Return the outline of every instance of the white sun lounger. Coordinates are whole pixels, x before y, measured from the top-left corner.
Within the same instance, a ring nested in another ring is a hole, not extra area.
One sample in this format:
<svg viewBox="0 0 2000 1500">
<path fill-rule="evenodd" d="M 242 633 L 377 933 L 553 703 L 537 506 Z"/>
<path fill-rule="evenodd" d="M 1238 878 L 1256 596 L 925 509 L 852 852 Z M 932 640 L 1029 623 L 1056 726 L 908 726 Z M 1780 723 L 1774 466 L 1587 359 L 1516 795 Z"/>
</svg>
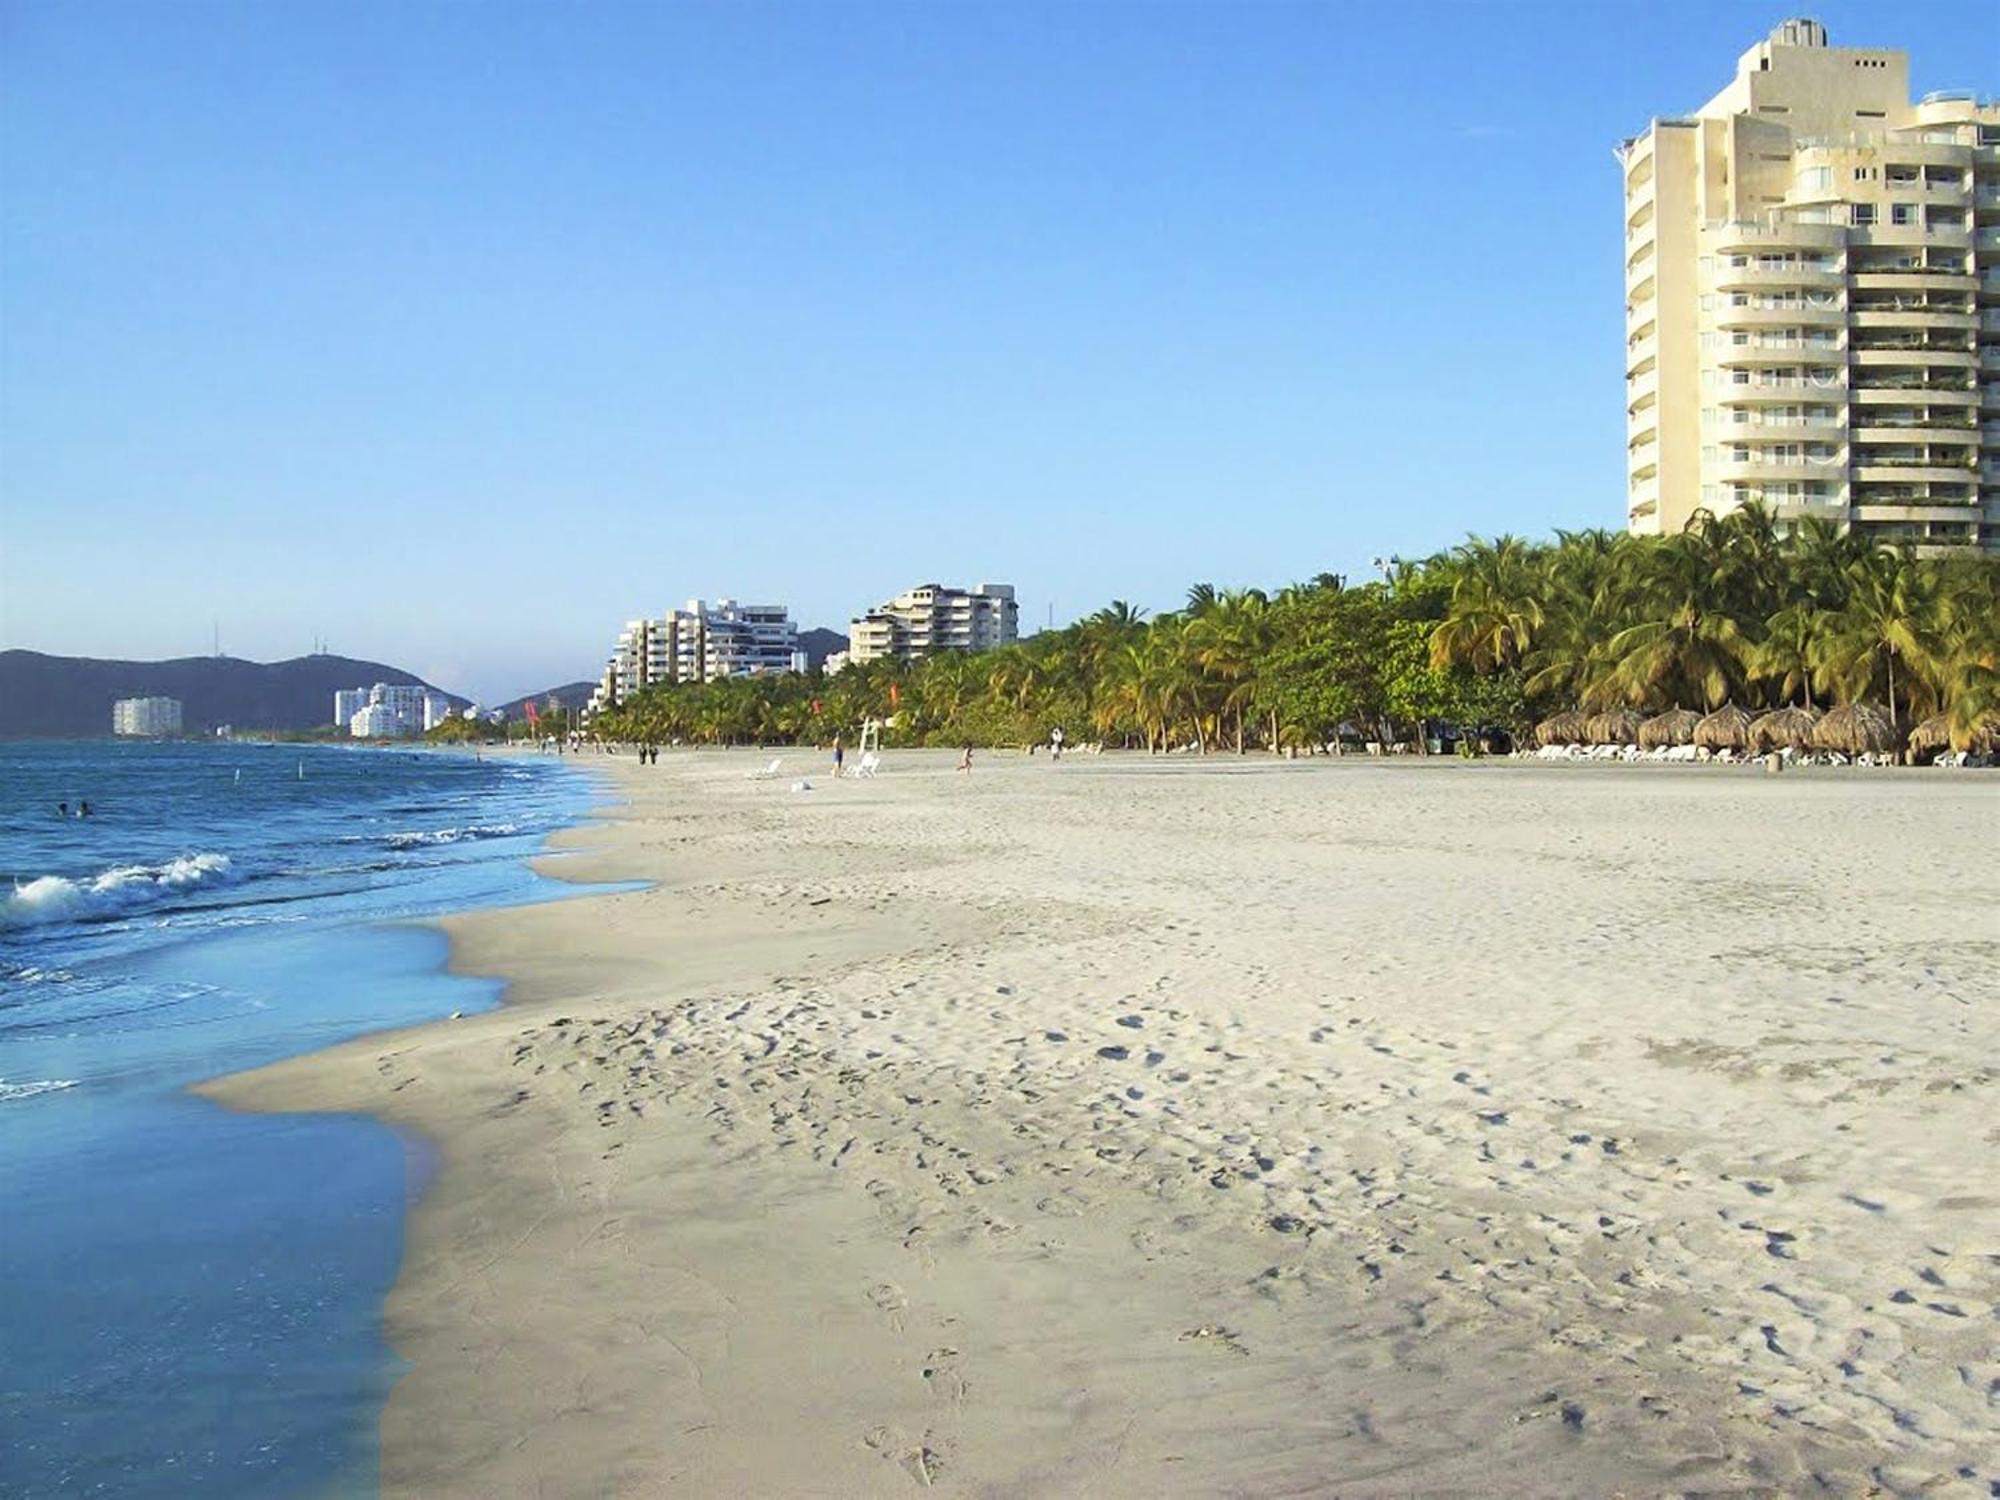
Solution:
<svg viewBox="0 0 2000 1500">
<path fill-rule="evenodd" d="M 782 757 L 774 757 L 766 767 L 747 773 L 747 779 L 758 780 L 766 780 L 775 779 L 782 763 Z"/>
<path fill-rule="evenodd" d="M 854 778 L 872 778 L 876 776 L 880 763 L 879 758 L 875 752 L 871 751 L 863 754 L 850 774 Z"/>
</svg>

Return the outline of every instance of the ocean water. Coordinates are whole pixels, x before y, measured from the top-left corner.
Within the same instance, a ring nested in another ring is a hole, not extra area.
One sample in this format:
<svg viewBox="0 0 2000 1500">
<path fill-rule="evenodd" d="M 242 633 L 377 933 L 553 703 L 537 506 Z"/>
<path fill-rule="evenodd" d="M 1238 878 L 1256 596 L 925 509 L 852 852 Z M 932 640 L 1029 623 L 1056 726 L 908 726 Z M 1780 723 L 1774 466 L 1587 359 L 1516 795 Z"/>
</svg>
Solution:
<svg viewBox="0 0 2000 1500">
<path fill-rule="evenodd" d="M 11 1496 L 269 1496 L 370 1494 L 377 1485 L 376 1419 L 398 1369 L 381 1329 L 381 1304 L 400 1264 L 404 1211 L 428 1174 L 425 1147 L 363 1116 L 240 1116 L 186 1093 L 186 1085 L 375 1030 L 493 1005 L 496 984 L 442 973 L 444 937 L 415 920 L 446 911 L 573 894 L 528 872 L 523 859 L 591 800 L 591 780 L 556 761 L 339 747 L 84 742 L 0 745 L 0 1494 Z"/>
</svg>

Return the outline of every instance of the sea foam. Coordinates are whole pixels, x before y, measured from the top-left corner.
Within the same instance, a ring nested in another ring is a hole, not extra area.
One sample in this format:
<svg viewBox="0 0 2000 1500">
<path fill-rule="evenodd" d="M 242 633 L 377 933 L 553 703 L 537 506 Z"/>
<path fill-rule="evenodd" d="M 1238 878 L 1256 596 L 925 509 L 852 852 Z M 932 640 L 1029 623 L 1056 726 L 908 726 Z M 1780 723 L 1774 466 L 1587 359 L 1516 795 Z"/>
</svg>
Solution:
<svg viewBox="0 0 2000 1500">
<path fill-rule="evenodd" d="M 229 857 L 219 853 L 200 853 L 176 858 L 161 865 L 130 865 L 107 869 L 94 877 L 79 880 L 50 874 L 15 886 L 13 893 L 0 902 L 0 929 L 25 927 L 54 922 L 108 920 L 204 886 L 230 883 L 235 877 Z"/>
<path fill-rule="evenodd" d="M 459 841 L 510 836 L 520 831 L 516 824 L 504 823 L 491 825 L 476 825 L 460 828 L 451 828 L 429 832 L 401 832 L 388 835 L 382 842 L 391 849 L 406 849 L 454 843 Z"/>
<path fill-rule="evenodd" d="M 18 1083 L 12 1083 L 0 1078 L 0 1103 L 29 1098 L 37 1095 L 65 1090 L 76 1086 L 76 1080 L 34 1080 Z"/>
</svg>

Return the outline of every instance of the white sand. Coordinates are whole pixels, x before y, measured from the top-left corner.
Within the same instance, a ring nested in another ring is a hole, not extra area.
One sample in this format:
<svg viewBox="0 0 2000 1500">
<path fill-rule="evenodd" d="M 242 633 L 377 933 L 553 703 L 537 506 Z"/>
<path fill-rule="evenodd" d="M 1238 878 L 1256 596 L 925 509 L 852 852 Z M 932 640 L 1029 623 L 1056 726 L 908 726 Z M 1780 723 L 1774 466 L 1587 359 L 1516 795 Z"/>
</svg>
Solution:
<svg viewBox="0 0 2000 1500">
<path fill-rule="evenodd" d="M 390 1331 L 412 1366 L 384 1416 L 384 1489 L 393 1495 L 1348 1494 L 1920 1489 L 1986 1494 L 2000 1473 L 2000 923 L 1993 903 L 2000 783 L 1976 773 L 1742 772 L 1686 768 L 981 757 L 969 779 L 944 755 L 891 755 L 879 781 L 857 782 L 747 782 L 747 753 L 615 762 L 622 822 L 579 830 L 560 874 L 654 878 L 652 889 L 452 921 L 460 965 L 516 981 L 503 1011 L 356 1043 L 216 1086 L 245 1106 L 365 1109 L 439 1140 L 445 1169 L 414 1215 Z"/>
</svg>

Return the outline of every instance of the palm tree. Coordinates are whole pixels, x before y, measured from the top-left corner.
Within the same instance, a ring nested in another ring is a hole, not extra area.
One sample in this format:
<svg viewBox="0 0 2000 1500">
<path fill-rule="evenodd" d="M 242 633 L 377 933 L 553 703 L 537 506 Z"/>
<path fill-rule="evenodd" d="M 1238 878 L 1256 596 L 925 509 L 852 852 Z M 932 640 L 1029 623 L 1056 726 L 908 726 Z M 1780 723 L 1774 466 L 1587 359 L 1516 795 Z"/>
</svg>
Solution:
<svg viewBox="0 0 2000 1500">
<path fill-rule="evenodd" d="M 1816 664 L 1842 702 L 1851 702 L 1882 686 L 1890 714 L 1899 724 L 1898 691 L 1908 698 L 1914 717 L 1929 686 L 1941 676 L 1940 629 L 1942 618 L 1935 571 L 1919 564 L 1911 551 L 1880 549 L 1866 555 L 1847 568 L 1847 601 L 1829 617 L 1816 645 Z"/>
<path fill-rule="evenodd" d="M 1800 696 L 1808 708 L 1814 707 L 1814 691 L 1817 674 L 1815 664 L 1818 642 L 1825 626 L 1825 617 L 1810 601 L 1801 599 L 1785 606 L 1767 619 L 1764 638 L 1750 647 L 1744 659 L 1752 680 L 1776 685 L 1771 697 L 1775 704 L 1785 704 Z"/>
<path fill-rule="evenodd" d="M 1726 580 L 1717 560 L 1718 539 L 1712 531 L 1671 537 L 1661 545 L 1633 555 L 1630 597 L 1635 618 L 1605 643 L 1613 665 L 1597 684 L 1597 697 L 1638 707 L 1666 707 L 1688 698 L 1712 710 L 1728 699 L 1751 643 L 1736 620 L 1720 606 Z"/>
<path fill-rule="evenodd" d="M 1433 664 L 1440 669 L 1461 664 L 1478 671 L 1519 666 L 1544 618 L 1545 576 L 1525 542 L 1505 534 L 1489 543 L 1474 537 L 1454 551 L 1448 565 L 1455 576 L 1447 613 L 1430 638 Z"/>
</svg>

